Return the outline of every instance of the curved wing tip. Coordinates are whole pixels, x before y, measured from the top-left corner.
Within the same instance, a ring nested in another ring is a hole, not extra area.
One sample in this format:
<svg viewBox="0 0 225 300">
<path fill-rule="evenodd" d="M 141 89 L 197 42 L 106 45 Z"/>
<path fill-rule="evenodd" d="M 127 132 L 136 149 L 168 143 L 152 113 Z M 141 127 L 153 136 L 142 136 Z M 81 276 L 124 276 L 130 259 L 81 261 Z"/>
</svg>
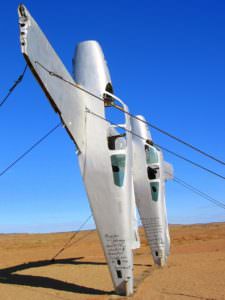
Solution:
<svg viewBox="0 0 225 300">
<path fill-rule="evenodd" d="M 96 40 L 86 40 L 79 42 L 78 45 L 85 44 L 94 44 L 100 46 L 100 43 Z"/>
</svg>

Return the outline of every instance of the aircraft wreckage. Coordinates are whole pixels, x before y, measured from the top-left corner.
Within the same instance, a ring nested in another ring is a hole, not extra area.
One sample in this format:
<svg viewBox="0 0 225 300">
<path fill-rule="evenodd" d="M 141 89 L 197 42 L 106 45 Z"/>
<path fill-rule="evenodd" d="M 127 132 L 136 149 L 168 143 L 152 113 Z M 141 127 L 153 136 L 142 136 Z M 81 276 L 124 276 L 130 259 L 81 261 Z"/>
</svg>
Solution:
<svg viewBox="0 0 225 300">
<path fill-rule="evenodd" d="M 140 247 L 136 210 L 137 206 L 153 258 L 155 263 L 161 266 L 165 265 L 170 249 L 170 242 L 165 201 L 165 181 L 173 176 L 172 166 L 164 161 L 162 151 L 155 146 L 143 116 L 131 117 L 127 105 L 113 93 L 113 87 L 107 65 L 100 45 L 95 41 L 84 41 L 77 45 L 73 61 L 73 78 L 69 73 L 41 30 L 24 5 L 20 5 L 18 9 L 19 16 L 20 38 L 21 50 L 28 65 L 47 97 L 56 113 L 58 113 L 69 135 L 76 146 L 81 173 L 97 229 L 102 245 L 116 292 L 122 295 L 131 295 L 133 291 L 133 250 Z M 124 124 L 111 123 L 108 117 L 110 108 L 119 109 L 124 118 Z"/>
</svg>

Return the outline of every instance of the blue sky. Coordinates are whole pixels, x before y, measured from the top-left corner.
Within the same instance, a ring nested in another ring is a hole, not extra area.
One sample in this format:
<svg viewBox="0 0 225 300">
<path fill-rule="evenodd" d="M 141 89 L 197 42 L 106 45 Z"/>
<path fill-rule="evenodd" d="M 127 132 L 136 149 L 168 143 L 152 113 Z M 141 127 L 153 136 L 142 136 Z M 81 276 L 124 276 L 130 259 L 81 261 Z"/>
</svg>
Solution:
<svg viewBox="0 0 225 300">
<path fill-rule="evenodd" d="M 147 120 L 220 158 L 225 160 L 225 123 L 224 119 L 225 109 L 225 1 L 130 1 L 55 1 L 29 1 L 24 3 L 43 30 L 70 72 L 72 68 L 72 58 L 75 46 L 78 42 L 89 39 L 98 40 L 103 48 L 110 70 L 116 95 L 125 100 L 133 114 L 144 114 Z M 64 129 L 60 128 L 21 162 L 0 178 L 0 232 L 40 232 L 74 230 L 90 213 L 88 202 L 80 175 L 74 146 Z M 22 83 L 0 110 L 0 126 L 1 146 L 0 171 L 14 159 L 60 121 L 29 70 Z M 25 62 L 20 52 L 17 10 L 19 2 L 10 0 L 1 3 L 0 29 L 1 33 L 0 80 L 0 96 L 4 96 L 13 81 L 23 69 Z M 219 221 L 225 221 L 224 211 L 173 182 L 168 182 L 167 187 L 167 200 L 169 223 L 193 223 Z M 219 200 L 224 201 L 224 181 L 193 167 L 185 162 L 165 153 L 165 158 L 173 164 L 176 176 L 186 181 Z M 153 130 L 152 134 L 156 143 L 161 144 L 223 174 L 224 168 L 184 147 Z M 88 225 L 93 227 L 93 221 Z"/>
</svg>

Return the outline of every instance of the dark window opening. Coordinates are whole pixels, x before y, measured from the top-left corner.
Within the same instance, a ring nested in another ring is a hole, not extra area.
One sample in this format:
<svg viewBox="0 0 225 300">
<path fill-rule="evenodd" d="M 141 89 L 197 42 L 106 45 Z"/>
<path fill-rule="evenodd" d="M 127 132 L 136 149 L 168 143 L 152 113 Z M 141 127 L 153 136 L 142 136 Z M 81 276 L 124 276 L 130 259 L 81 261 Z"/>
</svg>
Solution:
<svg viewBox="0 0 225 300">
<path fill-rule="evenodd" d="M 152 140 L 147 139 L 146 142 L 148 144 L 153 146 L 154 145 Z M 145 145 L 145 147 L 149 147 L 146 145 Z M 146 149 L 147 148 L 145 148 L 145 149 Z"/>
<path fill-rule="evenodd" d="M 119 140 L 120 142 L 119 138 L 124 138 L 126 136 L 125 132 L 124 134 L 120 134 L 112 136 L 109 136 L 108 139 L 108 148 L 111 150 L 116 150 L 116 146 L 118 142 Z"/>
<path fill-rule="evenodd" d="M 158 256 L 158 251 L 155 251 L 155 255 Z"/>
<path fill-rule="evenodd" d="M 104 103 L 105 107 L 109 107 L 113 105 L 114 99 L 109 95 L 105 93 L 106 94 L 103 94 Z M 110 93 L 113 94 L 113 89 L 111 83 L 108 83 L 106 86 L 105 90 Z"/>
<path fill-rule="evenodd" d="M 121 270 L 118 270 L 116 271 L 117 275 L 118 278 L 122 278 L 122 274 Z"/>
<path fill-rule="evenodd" d="M 120 170 L 118 166 L 113 166 L 115 165 L 112 166 L 113 172 L 119 172 Z"/>
<path fill-rule="evenodd" d="M 157 170 L 154 169 L 150 167 L 148 167 L 147 170 L 147 172 L 149 180 L 157 179 L 156 178 Z"/>
<path fill-rule="evenodd" d="M 121 265 L 121 260 L 119 258 L 117 261 L 118 266 L 119 265 Z"/>
<path fill-rule="evenodd" d="M 111 83 L 107 83 L 105 90 L 110 93 L 113 94 L 113 88 Z"/>
<path fill-rule="evenodd" d="M 155 186 L 152 187 L 153 192 L 157 192 L 157 190 Z"/>
<path fill-rule="evenodd" d="M 113 126 L 115 125 L 111 126 L 110 126 L 108 130 L 107 137 L 108 146 L 109 150 L 120 150 L 125 149 L 127 144 L 126 133 L 125 129 L 123 127 Z"/>
</svg>

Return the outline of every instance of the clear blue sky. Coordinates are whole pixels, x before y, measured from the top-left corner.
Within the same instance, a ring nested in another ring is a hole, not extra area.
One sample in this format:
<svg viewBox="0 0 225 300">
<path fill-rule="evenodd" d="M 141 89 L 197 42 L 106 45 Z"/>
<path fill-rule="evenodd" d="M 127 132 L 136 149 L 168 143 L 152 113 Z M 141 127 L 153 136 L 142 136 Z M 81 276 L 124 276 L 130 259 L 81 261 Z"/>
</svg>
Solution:
<svg viewBox="0 0 225 300">
<path fill-rule="evenodd" d="M 89 39 L 99 40 L 108 62 L 116 94 L 127 102 L 132 113 L 145 115 L 148 120 L 220 158 L 225 159 L 225 35 L 225 2 L 201 0 L 195 1 L 87 1 L 33 1 L 29 0 L 24 3 L 38 22 L 69 71 L 72 70 L 72 58 L 75 46 L 78 42 Z M 0 232 L 40 232 L 74 230 L 90 213 L 88 202 L 81 179 L 74 146 L 64 129 L 60 128 L 22 161 L 0 179 Z M 21 153 L 56 124 L 59 120 L 29 70 L 23 82 L 0 110 L 0 128 L 1 144 L 0 171 L 4 168 Z M 0 76 L 0 95 L 4 96 L 13 81 L 23 69 L 25 62 L 20 52 L 17 11 L 18 1 L 2 1 L 0 24 L 1 37 Z M 169 223 L 185 223 L 225 221 L 225 211 L 170 181 L 167 185 L 167 200 Z M 224 181 L 192 166 L 166 153 L 164 157 L 174 165 L 175 175 L 183 179 L 219 200 L 225 201 Z M 208 160 L 180 145 L 152 129 L 152 134 L 155 142 L 163 145 L 223 174 L 225 170 L 220 165 Z"/>
</svg>

